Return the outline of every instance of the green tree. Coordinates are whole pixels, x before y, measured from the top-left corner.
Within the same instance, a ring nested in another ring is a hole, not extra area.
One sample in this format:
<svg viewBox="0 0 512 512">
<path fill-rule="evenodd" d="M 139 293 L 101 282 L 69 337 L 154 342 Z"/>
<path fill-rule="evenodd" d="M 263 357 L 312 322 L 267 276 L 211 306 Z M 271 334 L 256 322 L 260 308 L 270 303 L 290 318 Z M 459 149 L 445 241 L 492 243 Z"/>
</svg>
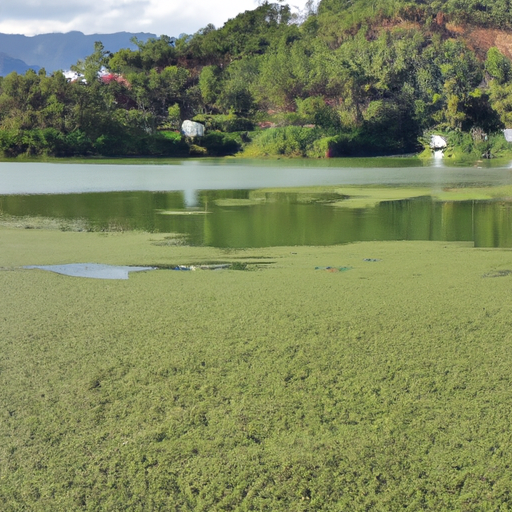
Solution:
<svg viewBox="0 0 512 512">
<path fill-rule="evenodd" d="M 498 114 L 501 121 L 505 127 L 512 127 L 512 83 L 504 84 L 500 84 L 496 81 L 492 80 L 490 87 L 490 100 L 492 107 L 496 112 Z"/>
<path fill-rule="evenodd" d="M 201 71 L 199 79 L 199 87 L 203 101 L 207 105 L 214 105 L 216 102 L 221 90 L 221 86 L 220 79 L 221 71 L 218 66 L 205 66 Z"/>
<path fill-rule="evenodd" d="M 103 44 L 98 41 L 94 43 L 94 50 L 92 54 L 88 56 L 83 60 L 79 60 L 76 64 L 71 66 L 71 69 L 85 78 L 86 82 L 91 85 L 97 82 L 100 71 L 108 65 L 109 60 L 111 53 L 105 50 Z"/>
<path fill-rule="evenodd" d="M 274 108 L 286 110 L 294 110 L 296 98 L 306 98 L 311 92 L 311 84 L 312 62 L 310 58 L 312 53 L 305 41 L 297 40 L 288 45 L 284 39 L 262 58 L 261 67 L 258 84 L 258 99 Z"/>
<path fill-rule="evenodd" d="M 492 47 L 488 50 L 485 65 L 485 69 L 493 79 L 497 81 L 498 84 L 503 84 L 511 80 L 512 74 L 512 66 L 511 61 L 507 58 L 496 47 Z"/>
<path fill-rule="evenodd" d="M 247 57 L 247 58 L 235 61 L 229 66 L 223 74 L 220 90 L 216 104 L 222 112 L 227 113 L 231 111 L 244 116 L 252 112 L 255 107 L 254 84 L 257 79 L 259 72 L 259 65 L 260 61 L 258 57 Z"/>
</svg>

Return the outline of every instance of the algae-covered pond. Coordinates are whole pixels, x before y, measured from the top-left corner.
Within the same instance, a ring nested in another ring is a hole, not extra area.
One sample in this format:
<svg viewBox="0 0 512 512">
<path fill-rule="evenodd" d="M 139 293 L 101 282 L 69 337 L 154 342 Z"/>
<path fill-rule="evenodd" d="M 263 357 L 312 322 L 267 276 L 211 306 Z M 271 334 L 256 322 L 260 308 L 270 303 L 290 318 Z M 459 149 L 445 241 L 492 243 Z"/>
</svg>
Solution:
<svg viewBox="0 0 512 512">
<path fill-rule="evenodd" d="M 226 511 L 511 510 L 510 486 L 512 367 L 512 265 L 509 221 L 510 171 L 504 166 L 480 170 L 474 179 L 440 177 L 437 186 L 425 179 L 434 169 L 407 183 L 357 182 L 357 167 L 350 169 L 355 182 L 337 182 L 288 183 L 286 190 L 269 181 L 246 188 L 196 184 L 188 196 L 183 190 L 51 191 L 37 193 L 0 191 L 0 511 Z M 128 279 L 86 279 L 35 268 L 86 262 L 135 269 Z M 413 168 L 395 168 L 389 174 L 413 176 Z M 172 271 L 180 266 L 199 269 L 194 272 Z"/>
</svg>

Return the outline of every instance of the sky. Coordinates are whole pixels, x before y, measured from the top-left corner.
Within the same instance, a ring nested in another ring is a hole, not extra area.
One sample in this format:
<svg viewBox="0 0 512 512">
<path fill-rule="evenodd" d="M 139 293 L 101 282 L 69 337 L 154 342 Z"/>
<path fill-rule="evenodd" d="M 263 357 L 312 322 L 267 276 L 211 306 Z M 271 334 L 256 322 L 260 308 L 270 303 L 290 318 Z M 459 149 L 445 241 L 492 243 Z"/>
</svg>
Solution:
<svg viewBox="0 0 512 512">
<path fill-rule="evenodd" d="M 0 33 L 33 35 L 57 32 L 66 32 L 77 30 L 87 34 L 123 32 L 146 32 L 159 35 L 178 36 L 183 33 L 192 34 L 209 23 L 213 23 L 217 29 L 241 12 L 258 7 L 258 0 L 0 0 Z M 305 0 L 289 0 L 289 6 L 296 9 L 304 8 Z"/>
</svg>

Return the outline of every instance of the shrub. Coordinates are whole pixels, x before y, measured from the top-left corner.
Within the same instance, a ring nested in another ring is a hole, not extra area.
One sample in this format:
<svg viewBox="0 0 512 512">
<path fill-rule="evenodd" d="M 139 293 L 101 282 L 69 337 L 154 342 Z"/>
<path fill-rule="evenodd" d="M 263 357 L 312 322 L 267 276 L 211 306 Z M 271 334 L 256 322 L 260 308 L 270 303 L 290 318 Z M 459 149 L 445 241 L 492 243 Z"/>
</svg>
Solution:
<svg viewBox="0 0 512 512">
<path fill-rule="evenodd" d="M 498 132 L 489 136 L 489 142 L 491 153 L 495 155 L 512 150 L 512 143 L 507 142 L 502 132 Z"/>
<path fill-rule="evenodd" d="M 208 156 L 208 151 L 206 148 L 193 144 L 192 143 L 189 147 L 189 154 L 192 156 Z"/>
<path fill-rule="evenodd" d="M 475 145 L 471 134 L 457 130 L 447 133 L 447 139 L 448 147 L 457 150 L 462 153 L 467 154 L 472 153 L 475 149 Z"/>
<path fill-rule="evenodd" d="M 240 144 L 233 136 L 219 132 L 212 132 L 201 138 L 201 143 L 207 150 L 209 155 L 216 156 L 221 156 L 232 155 L 236 153 L 240 150 Z"/>
<path fill-rule="evenodd" d="M 181 156 L 186 154 L 188 150 L 188 146 L 184 141 L 180 134 L 174 134 L 172 131 L 167 133 L 173 133 L 173 136 L 169 136 L 163 133 L 158 132 L 158 133 L 147 135 L 144 141 L 147 149 L 146 153 L 142 150 L 138 154 L 148 154 L 159 156 Z"/>
<path fill-rule="evenodd" d="M 181 141 L 183 137 L 181 133 L 176 131 L 161 131 L 160 134 L 167 139 L 177 142 L 181 142 Z"/>
<path fill-rule="evenodd" d="M 66 150 L 66 146 L 65 137 L 63 133 L 53 128 L 47 128 L 42 130 L 41 131 L 43 145 L 42 149 L 44 154 L 59 156 Z"/>
<path fill-rule="evenodd" d="M 93 152 L 94 148 L 92 142 L 88 136 L 83 132 L 79 130 L 76 130 L 72 132 L 67 134 L 64 139 L 67 152 L 71 154 L 85 155 L 85 154 Z"/>
<path fill-rule="evenodd" d="M 323 137 L 315 141 L 312 149 L 308 152 L 308 156 L 315 157 L 328 157 L 326 158 L 334 157 L 339 155 L 339 148 L 342 137 L 340 136 L 330 136 L 326 137 Z"/>
<path fill-rule="evenodd" d="M 263 131 L 254 138 L 253 146 L 257 153 L 265 155 L 305 156 L 311 151 L 316 140 L 321 137 L 322 133 L 318 130 L 310 128 L 305 128 L 294 126 L 289 126 L 281 128 L 274 128 Z"/>
<path fill-rule="evenodd" d="M 48 128 L 44 129 L 22 130 L 0 130 L 0 151 L 6 156 L 12 157 L 24 154 L 29 155 L 53 155 L 58 156 L 66 153 L 68 145 L 64 134 L 53 128 Z"/>
<path fill-rule="evenodd" d="M 23 152 L 23 145 L 22 140 L 23 136 L 23 132 L 18 130 L 0 130 L 0 150 L 4 156 L 16 156 Z"/>
</svg>

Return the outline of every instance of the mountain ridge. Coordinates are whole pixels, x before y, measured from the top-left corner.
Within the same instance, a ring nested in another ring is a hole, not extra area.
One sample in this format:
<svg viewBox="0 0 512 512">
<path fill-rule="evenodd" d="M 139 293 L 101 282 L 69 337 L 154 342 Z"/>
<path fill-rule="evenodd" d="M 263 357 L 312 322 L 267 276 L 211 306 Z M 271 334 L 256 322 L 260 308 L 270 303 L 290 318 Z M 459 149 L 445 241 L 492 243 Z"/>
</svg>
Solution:
<svg viewBox="0 0 512 512">
<path fill-rule="evenodd" d="M 32 69 L 37 72 L 41 68 L 38 66 L 30 66 L 23 61 L 24 60 L 14 58 L 10 56 L 3 52 L 0 52 L 0 76 L 4 76 L 4 75 L 14 71 L 19 74 L 23 74 L 30 69 Z"/>
<path fill-rule="evenodd" d="M 65 33 L 53 33 L 28 36 L 17 34 L 8 34 L 0 33 L 0 53 L 4 54 L 11 59 L 20 61 L 28 68 L 36 69 L 43 68 L 48 72 L 60 70 L 67 70 L 80 59 L 84 58 L 93 52 L 95 41 L 101 41 L 107 51 L 116 52 L 123 48 L 137 49 L 137 46 L 130 41 L 134 37 L 144 42 L 151 38 L 156 38 L 156 34 L 141 32 L 137 33 L 125 32 L 118 32 L 110 34 L 93 34 L 87 35 L 79 31 L 73 31 Z M 24 66 L 20 64 L 8 66 L 4 64 L 0 72 L 3 76 Z"/>
</svg>

